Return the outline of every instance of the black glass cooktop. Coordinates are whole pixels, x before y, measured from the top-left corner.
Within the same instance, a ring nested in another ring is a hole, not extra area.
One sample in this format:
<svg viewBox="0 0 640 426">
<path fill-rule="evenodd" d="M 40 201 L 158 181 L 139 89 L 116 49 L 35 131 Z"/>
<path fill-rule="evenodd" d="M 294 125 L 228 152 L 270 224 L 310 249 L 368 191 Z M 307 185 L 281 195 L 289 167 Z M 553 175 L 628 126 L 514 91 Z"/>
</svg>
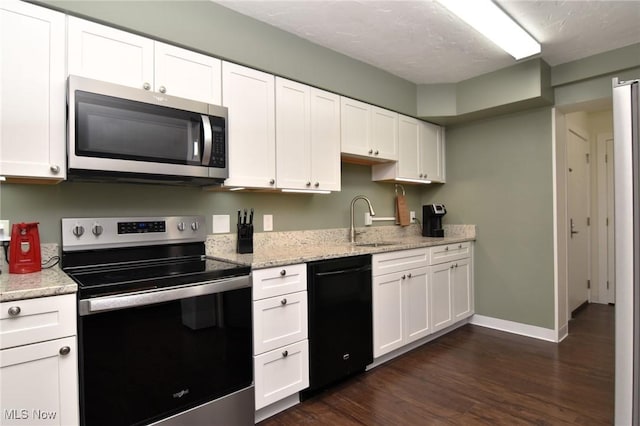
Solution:
<svg viewBox="0 0 640 426">
<path fill-rule="evenodd" d="M 188 258 L 156 260 L 140 262 L 94 266 L 78 267 L 65 271 L 78 284 L 80 298 L 84 298 L 126 293 L 136 291 L 148 290 L 208 282 L 230 277 L 246 275 L 250 274 L 250 266 L 241 265 L 210 257 L 199 256 Z"/>
</svg>

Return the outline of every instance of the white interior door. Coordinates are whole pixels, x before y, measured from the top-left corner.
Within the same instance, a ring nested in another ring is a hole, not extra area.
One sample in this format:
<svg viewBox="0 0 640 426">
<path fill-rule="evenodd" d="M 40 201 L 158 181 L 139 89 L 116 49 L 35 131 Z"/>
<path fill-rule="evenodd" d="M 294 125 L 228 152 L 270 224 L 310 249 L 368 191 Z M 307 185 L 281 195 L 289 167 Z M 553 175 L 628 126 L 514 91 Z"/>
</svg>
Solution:
<svg viewBox="0 0 640 426">
<path fill-rule="evenodd" d="M 568 176 L 567 185 L 569 229 L 568 244 L 568 312 L 571 312 L 589 300 L 589 209 L 589 142 L 588 137 L 582 135 L 573 129 L 568 129 L 567 136 L 567 158 Z"/>
<path fill-rule="evenodd" d="M 614 246 L 614 220 L 613 151 L 613 137 L 611 133 L 598 135 L 597 145 L 598 153 L 598 168 L 597 172 L 598 188 L 598 245 L 597 249 L 598 259 L 598 296 L 596 302 L 606 304 L 615 302 L 615 269 Z"/>
</svg>

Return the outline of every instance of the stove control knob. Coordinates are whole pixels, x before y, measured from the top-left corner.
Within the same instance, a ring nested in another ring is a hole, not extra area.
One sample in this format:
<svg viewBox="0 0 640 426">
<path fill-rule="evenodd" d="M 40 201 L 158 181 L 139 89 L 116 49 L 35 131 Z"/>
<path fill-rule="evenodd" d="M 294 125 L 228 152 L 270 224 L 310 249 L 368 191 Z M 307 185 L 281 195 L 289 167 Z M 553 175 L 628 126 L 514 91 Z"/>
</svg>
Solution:
<svg viewBox="0 0 640 426">
<path fill-rule="evenodd" d="M 177 225 L 177 229 L 182 232 L 183 231 L 185 230 L 185 223 L 183 222 L 179 222 Z"/>
<path fill-rule="evenodd" d="M 77 224 L 73 227 L 72 232 L 75 236 L 79 238 L 80 237 L 84 234 L 84 228 L 82 225 L 78 224 Z"/>
<path fill-rule="evenodd" d="M 198 231 L 199 227 L 200 226 L 198 222 L 195 222 L 191 223 L 191 229 L 194 231 Z"/>
<path fill-rule="evenodd" d="M 93 235 L 97 237 L 101 235 L 103 232 L 103 226 L 97 223 L 93 225 L 92 230 Z"/>
</svg>

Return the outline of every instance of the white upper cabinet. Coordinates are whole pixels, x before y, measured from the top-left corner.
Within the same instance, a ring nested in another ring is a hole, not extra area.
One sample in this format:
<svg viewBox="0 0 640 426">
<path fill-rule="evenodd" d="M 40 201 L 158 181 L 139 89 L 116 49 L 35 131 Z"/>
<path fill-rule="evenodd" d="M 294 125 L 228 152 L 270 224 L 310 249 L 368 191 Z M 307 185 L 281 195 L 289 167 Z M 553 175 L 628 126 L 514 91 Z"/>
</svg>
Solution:
<svg viewBox="0 0 640 426">
<path fill-rule="evenodd" d="M 74 17 L 68 17 L 68 73 L 127 86 L 151 90 L 173 96 L 219 105 L 221 101 L 221 61 L 212 57 L 152 40 L 144 37 Z"/>
<path fill-rule="evenodd" d="M 289 189 L 340 190 L 340 112 L 339 96 L 306 85 L 276 77 L 276 111 L 277 187 Z"/>
<path fill-rule="evenodd" d="M 372 180 L 379 181 L 408 180 L 416 183 L 445 182 L 444 135 L 444 129 L 440 126 L 425 122 L 406 116 L 400 115 L 398 128 L 399 146 L 398 163 L 375 164 L 372 168 Z"/>
<path fill-rule="evenodd" d="M 221 61 L 215 58 L 160 42 L 155 42 L 155 69 L 154 90 L 161 93 L 218 105 L 222 103 L 221 86 Z"/>
<path fill-rule="evenodd" d="M 341 97 L 341 151 L 344 156 L 351 157 L 367 162 L 397 161 L 398 157 L 398 114 L 384 109 L 345 97 Z"/>
<path fill-rule="evenodd" d="M 445 174 L 445 149 L 444 128 L 437 125 L 425 122 L 420 122 L 420 131 L 419 155 L 421 166 L 420 172 L 423 176 L 421 178 L 436 182 L 444 183 L 446 179 Z"/>
<path fill-rule="evenodd" d="M 68 47 L 68 73 L 94 79 L 132 87 L 152 89 L 154 84 L 154 44 L 153 40 L 123 31 L 81 19 L 69 16 L 67 29 Z"/>
<path fill-rule="evenodd" d="M 228 108 L 229 112 L 228 126 L 229 148 L 229 178 L 225 181 L 225 185 L 229 186 L 259 188 L 276 188 L 275 103 L 275 80 L 273 75 L 231 63 L 223 62 L 222 67 L 222 79 L 223 83 L 222 98 L 222 104 Z"/>
<path fill-rule="evenodd" d="M 14 178 L 62 180 L 66 178 L 65 137 L 65 16 L 61 13 L 19 1 L 1 1 L 0 7 L 0 175 Z"/>
</svg>

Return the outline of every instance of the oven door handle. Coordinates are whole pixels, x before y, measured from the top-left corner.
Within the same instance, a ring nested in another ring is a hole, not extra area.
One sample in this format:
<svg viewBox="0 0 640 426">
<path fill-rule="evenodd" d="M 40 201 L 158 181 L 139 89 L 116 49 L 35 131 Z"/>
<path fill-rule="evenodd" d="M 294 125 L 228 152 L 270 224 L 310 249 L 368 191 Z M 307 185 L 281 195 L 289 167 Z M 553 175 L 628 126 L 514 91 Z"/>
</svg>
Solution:
<svg viewBox="0 0 640 426">
<path fill-rule="evenodd" d="M 205 295 L 220 293 L 243 288 L 251 287 L 251 275 L 247 276 L 234 277 L 213 282 L 167 289 L 149 291 L 120 295 L 101 297 L 90 299 L 80 300 L 78 308 L 80 316 L 89 315 L 104 312 L 161 303 Z"/>
</svg>

